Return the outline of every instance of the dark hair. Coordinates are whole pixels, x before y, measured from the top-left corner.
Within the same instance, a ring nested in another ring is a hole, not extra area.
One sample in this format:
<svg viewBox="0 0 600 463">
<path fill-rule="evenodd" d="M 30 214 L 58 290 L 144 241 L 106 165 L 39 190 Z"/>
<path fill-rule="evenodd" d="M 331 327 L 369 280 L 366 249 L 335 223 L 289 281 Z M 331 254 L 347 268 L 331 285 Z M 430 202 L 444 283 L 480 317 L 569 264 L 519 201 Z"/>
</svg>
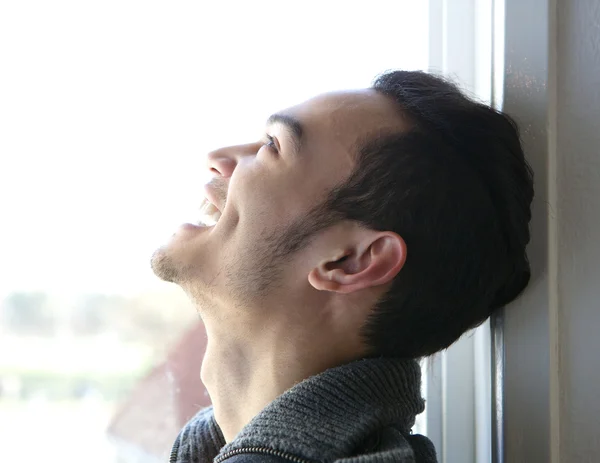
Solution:
<svg viewBox="0 0 600 463">
<path fill-rule="evenodd" d="M 407 260 L 388 291 L 378 302 L 361 331 L 371 355 L 416 358 L 432 354 L 449 346 L 466 331 L 484 322 L 492 312 L 513 300 L 526 286 L 530 277 L 530 268 L 525 249 L 529 239 L 530 206 L 533 196 L 533 174 L 524 157 L 516 124 L 509 116 L 467 97 L 453 84 L 439 77 L 422 72 L 391 71 L 376 78 L 372 88 L 396 101 L 400 112 L 412 122 L 413 128 L 405 132 L 374 138 L 360 147 L 355 171 L 345 183 L 331 192 L 325 204 L 331 222 L 335 218 L 357 221 L 373 229 L 394 231 L 404 238 L 407 246 Z"/>
</svg>

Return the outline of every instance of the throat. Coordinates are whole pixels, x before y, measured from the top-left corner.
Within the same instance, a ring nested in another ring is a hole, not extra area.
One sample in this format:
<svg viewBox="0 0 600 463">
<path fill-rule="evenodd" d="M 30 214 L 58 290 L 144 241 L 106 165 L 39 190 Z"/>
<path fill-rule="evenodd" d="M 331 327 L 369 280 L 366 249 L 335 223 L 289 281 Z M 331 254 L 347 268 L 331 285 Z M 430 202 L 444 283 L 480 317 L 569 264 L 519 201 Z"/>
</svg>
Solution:
<svg viewBox="0 0 600 463">
<path fill-rule="evenodd" d="M 215 349 L 209 342 L 202 365 L 201 378 L 210 396 L 216 420 L 224 435 L 226 442 L 232 441 L 242 428 L 247 424 L 265 407 L 294 384 L 289 384 L 276 374 L 276 369 L 270 360 L 255 358 L 248 354 L 248 349 L 231 348 L 225 351 L 221 349 Z"/>
<path fill-rule="evenodd" d="M 291 387 L 312 376 L 360 357 L 358 353 L 348 345 L 348 336 L 342 339 L 319 331 L 319 327 L 286 320 L 250 320 L 237 313 L 235 317 L 204 317 L 207 335 L 207 346 L 202 365 L 201 378 L 210 396 L 216 420 L 224 435 L 226 442 L 230 442 L 248 423 L 268 405 Z"/>
</svg>

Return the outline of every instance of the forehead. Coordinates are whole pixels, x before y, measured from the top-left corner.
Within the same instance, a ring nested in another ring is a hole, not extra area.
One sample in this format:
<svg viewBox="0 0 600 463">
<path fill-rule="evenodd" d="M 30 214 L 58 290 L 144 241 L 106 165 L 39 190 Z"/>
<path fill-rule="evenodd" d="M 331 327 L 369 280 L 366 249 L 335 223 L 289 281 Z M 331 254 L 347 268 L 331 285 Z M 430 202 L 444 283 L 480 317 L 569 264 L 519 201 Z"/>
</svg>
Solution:
<svg viewBox="0 0 600 463">
<path fill-rule="evenodd" d="M 352 152 L 358 144 L 368 138 L 388 133 L 393 133 L 406 130 L 410 124 L 402 114 L 397 104 L 390 98 L 372 89 L 360 89 L 325 93 L 317 96 L 284 111 L 292 115 L 300 121 L 305 130 L 307 139 L 316 139 L 322 141 L 326 138 L 335 142 L 347 151 Z"/>
</svg>

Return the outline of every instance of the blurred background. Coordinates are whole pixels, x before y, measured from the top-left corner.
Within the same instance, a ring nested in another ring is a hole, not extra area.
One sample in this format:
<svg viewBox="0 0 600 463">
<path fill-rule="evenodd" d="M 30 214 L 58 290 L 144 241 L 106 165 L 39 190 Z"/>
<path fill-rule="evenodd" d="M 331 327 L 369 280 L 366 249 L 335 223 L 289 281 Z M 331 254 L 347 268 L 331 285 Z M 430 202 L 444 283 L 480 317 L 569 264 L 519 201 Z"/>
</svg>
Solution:
<svg viewBox="0 0 600 463">
<path fill-rule="evenodd" d="M 209 400 L 198 378 L 205 336 L 194 309 L 177 287 L 158 281 L 149 268 L 150 255 L 198 205 L 205 180 L 204 155 L 215 147 L 258 139 L 269 114 L 328 90 L 367 87 L 378 73 L 390 68 L 427 69 L 429 40 L 428 1 L 273 1 L 167 2 L 132 0 L 68 1 L 19 0 L 0 4 L 0 462 L 37 462 L 42 461 L 123 463 L 165 461 L 178 429 Z"/>
</svg>

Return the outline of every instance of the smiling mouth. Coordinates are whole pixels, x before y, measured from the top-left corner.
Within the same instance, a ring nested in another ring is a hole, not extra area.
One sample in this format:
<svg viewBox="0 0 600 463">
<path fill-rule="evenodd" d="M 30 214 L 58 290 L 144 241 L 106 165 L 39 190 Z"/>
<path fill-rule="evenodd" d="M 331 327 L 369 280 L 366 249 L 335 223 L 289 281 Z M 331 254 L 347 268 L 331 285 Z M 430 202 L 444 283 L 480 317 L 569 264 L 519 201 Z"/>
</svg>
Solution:
<svg viewBox="0 0 600 463">
<path fill-rule="evenodd" d="M 212 203 L 206 198 L 204 198 L 200 206 L 200 218 L 197 225 L 214 226 L 219 220 L 222 214 L 222 212 Z"/>
</svg>

